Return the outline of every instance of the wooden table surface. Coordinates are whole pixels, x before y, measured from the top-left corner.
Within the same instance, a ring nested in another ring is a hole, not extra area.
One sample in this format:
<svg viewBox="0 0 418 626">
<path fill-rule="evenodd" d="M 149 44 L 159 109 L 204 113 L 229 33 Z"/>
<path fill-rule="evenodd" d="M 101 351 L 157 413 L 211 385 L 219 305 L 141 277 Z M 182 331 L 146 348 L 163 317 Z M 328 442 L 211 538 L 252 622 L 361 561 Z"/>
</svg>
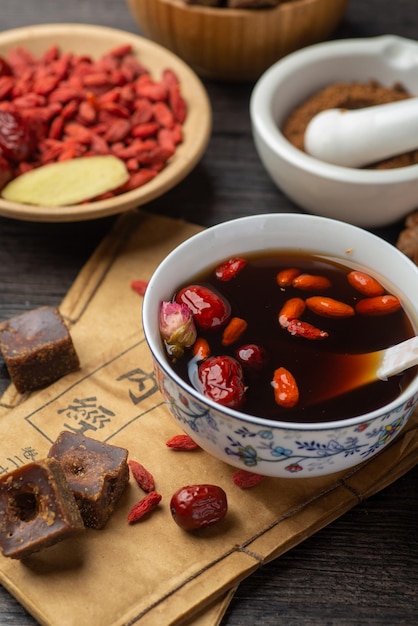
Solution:
<svg viewBox="0 0 418 626">
<path fill-rule="evenodd" d="M 222 626 L 302 626 L 363 625 L 412 626 L 418 623 L 418 466 L 393 485 L 363 503 L 277 560 L 263 567 L 241 584 L 222 621 Z M 232 218 L 255 213 L 299 210 L 272 183 L 262 168 L 253 145 L 248 112 L 252 84 L 227 84 L 205 80 L 213 109 L 213 132 L 208 149 L 201 162 L 185 181 L 164 196 L 147 206 L 147 210 L 208 226 Z M 0 321 L 28 309 L 47 304 L 59 304 L 84 263 L 111 226 L 115 218 L 68 224 L 29 223 L 0 217 Z M 101 24 L 139 33 L 124 0 L 0 0 L 0 29 L 5 30 L 30 24 L 54 22 L 80 22 Z M 351 0 L 344 20 L 335 34 L 336 38 L 361 37 L 389 34 L 418 38 L 418 0 Z M 34 626 L 37 622 L 0 586 L 0 625 Z M 394 244 L 403 224 L 399 223 L 376 232 Z M 0 359 L 0 394 L 10 382 L 5 367 Z"/>
</svg>

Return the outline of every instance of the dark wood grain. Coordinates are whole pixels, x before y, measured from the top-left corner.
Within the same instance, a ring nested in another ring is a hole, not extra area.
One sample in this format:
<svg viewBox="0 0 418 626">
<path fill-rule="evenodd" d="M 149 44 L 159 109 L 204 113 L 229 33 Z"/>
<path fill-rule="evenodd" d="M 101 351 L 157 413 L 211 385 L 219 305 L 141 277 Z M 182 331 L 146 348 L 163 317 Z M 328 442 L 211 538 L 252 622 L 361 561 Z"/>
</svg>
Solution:
<svg viewBox="0 0 418 626">
<path fill-rule="evenodd" d="M 222 626 L 302 626 L 415 625 L 418 621 L 418 467 L 391 486 L 350 511 L 341 518 L 275 561 L 264 566 L 241 584 L 222 622 Z M 206 226 L 228 219 L 255 213 L 300 210 L 273 185 L 259 162 L 252 140 L 248 111 L 252 84 L 226 84 L 205 80 L 213 109 L 213 133 L 205 156 L 188 178 L 166 195 L 146 207 L 152 212 L 181 218 Z M 42 304 L 59 304 L 84 263 L 111 226 L 115 218 L 70 224 L 49 224 L 22 222 L 0 217 L 0 320 Z M 101 24 L 139 33 L 124 0 L 0 0 L 0 27 L 4 30 L 29 24 L 52 22 L 80 22 Z M 338 38 L 371 36 L 390 33 L 412 38 L 418 38 L 418 6 L 416 0 L 351 0 L 345 19 L 335 34 Z M 34 626 L 37 622 L 0 586 L 0 625 Z M 394 243 L 403 223 L 376 232 Z M 6 370 L 0 360 L 0 394 L 9 383 Z"/>
</svg>

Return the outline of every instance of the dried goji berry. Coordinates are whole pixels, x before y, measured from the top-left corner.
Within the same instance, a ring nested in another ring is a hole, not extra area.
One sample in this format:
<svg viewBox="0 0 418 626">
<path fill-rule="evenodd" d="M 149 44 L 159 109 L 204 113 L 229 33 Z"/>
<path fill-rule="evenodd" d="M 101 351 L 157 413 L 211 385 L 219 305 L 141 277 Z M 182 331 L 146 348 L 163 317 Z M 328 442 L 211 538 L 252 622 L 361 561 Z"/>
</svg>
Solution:
<svg viewBox="0 0 418 626">
<path fill-rule="evenodd" d="M 163 101 L 167 100 L 167 89 L 163 84 L 151 81 L 151 80 L 141 82 L 138 79 L 136 86 L 136 91 L 137 95 L 141 97 L 145 97 L 152 101 Z"/>
<path fill-rule="evenodd" d="M 120 119 L 114 122 L 113 122 L 104 135 L 104 138 L 107 142 L 112 143 L 125 139 L 129 134 L 131 130 L 131 124 L 129 120 L 124 119 Z"/>
<path fill-rule="evenodd" d="M 146 280 L 132 280 L 131 283 L 131 288 L 137 293 L 141 296 L 145 295 L 145 291 L 148 286 L 148 281 Z"/>
<path fill-rule="evenodd" d="M 242 469 L 234 473 L 232 477 L 232 481 L 233 481 L 235 485 L 241 488 L 250 488 L 260 483 L 266 476 L 259 474 Z"/>
<path fill-rule="evenodd" d="M 119 190 L 126 191 L 138 188 L 151 180 L 156 176 L 156 172 L 150 169 L 145 168 L 141 168 L 139 171 L 131 173 L 129 179 Z"/>
<path fill-rule="evenodd" d="M 176 143 L 173 137 L 173 133 L 172 133 L 171 129 L 165 128 L 161 128 L 158 132 L 157 137 L 159 146 L 165 150 L 168 157 L 175 153 L 175 149 Z"/>
<path fill-rule="evenodd" d="M 128 463 L 131 470 L 133 476 L 138 485 L 146 492 L 151 492 L 155 490 L 155 481 L 153 475 L 140 463 L 134 460 L 129 460 Z"/>
<path fill-rule="evenodd" d="M 143 498 L 133 506 L 128 514 L 127 519 L 129 523 L 134 523 L 140 520 L 158 506 L 162 498 L 162 496 L 158 492 L 152 491 Z"/>
<path fill-rule="evenodd" d="M 132 127 L 131 133 L 133 137 L 144 138 L 150 137 L 156 135 L 160 127 L 156 122 L 147 122 L 145 123 L 141 123 L 136 125 Z"/>
<path fill-rule="evenodd" d="M 174 126 L 174 117 L 172 112 L 168 105 L 165 102 L 159 101 L 152 105 L 153 114 L 155 119 L 160 126 L 170 128 Z"/>
<path fill-rule="evenodd" d="M 78 123 L 74 122 L 68 122 L 65 126 L 64 130 L 66 135 L 73 137 L 79 142 L 85 144 L 90 144 L 91 138 L 91 134 L 92 134 L 90 129 Z"/>
<path fill-rule="evenodd" d="M 172 437 L 165 442 L 167 447 L 176 451 L 186 451 L 195 450 L 199 448 L 199 446 L 189 435 L 185 434 L 180 434 Z"/>
<path fill-rule="evenodd" d="M 65 120 L 63 116 L 59 115 L 60 116 L 55 117 L 50 126 L 48 136 L 51 138 L 56 139 L 60 139 L 62 136 Z"/>
</svg>

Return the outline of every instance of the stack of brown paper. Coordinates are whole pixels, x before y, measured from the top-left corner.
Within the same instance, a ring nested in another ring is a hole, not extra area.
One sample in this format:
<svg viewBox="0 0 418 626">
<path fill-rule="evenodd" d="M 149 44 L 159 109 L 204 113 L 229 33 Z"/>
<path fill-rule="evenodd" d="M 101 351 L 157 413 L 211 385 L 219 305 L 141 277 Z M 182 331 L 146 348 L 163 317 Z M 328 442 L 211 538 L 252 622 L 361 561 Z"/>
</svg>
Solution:
<svg viewBox="0 0 418 626">
<path fill-rule="evenodd" d="M 164 445 L 168 438 L 180 432 L 157 388 L 141 322 L 142 298 L 129 287 L 132 279 L 148 280 L 157 265 L 171 249 L 201 228 L 179 221 L 135 211 L 122 215 L 82 271 L 60 308 L 68 325 L 82 365 L 81 371 L 68 375 L 47 388 L 23 399 L 10 387 L 0 404 L 0 473 L 8 472 L 31 460 L 44 458 L 57 435 L 66 428 L 129 449 L 129 457 L 140 462 L 153 473 L 162 500 L 156 511 L 133 526 L 127 523 L 128 510 L 144 495 L 132 479 L 115 512 L 103 530 L 87 530 L 80 536 L 56 545 L 21 562 L 0 556 L 0 581 L 40 623 L 49 626 L 131 626 L 165 626 L 177 624 L 208 626 L 218 625 L 234 587 L 259 566 L 285 552 L 412 468 L 418 461 L 418 414 L 414 414 L 402 433 L 376 457 L 354 469 L 323 478 L 283 479 L 267 478 L 253 489 L 238 489 L 230 478 L 236 470 L 202 451 L 176 452 Z M 173 522 L 169 509 L 170 496 L 180 487 L 189 483 L 213 483 L 222 486 L 228 495 L 229 513 L 222 523 L 194 534 L 185 533 Z"/>
</svg>

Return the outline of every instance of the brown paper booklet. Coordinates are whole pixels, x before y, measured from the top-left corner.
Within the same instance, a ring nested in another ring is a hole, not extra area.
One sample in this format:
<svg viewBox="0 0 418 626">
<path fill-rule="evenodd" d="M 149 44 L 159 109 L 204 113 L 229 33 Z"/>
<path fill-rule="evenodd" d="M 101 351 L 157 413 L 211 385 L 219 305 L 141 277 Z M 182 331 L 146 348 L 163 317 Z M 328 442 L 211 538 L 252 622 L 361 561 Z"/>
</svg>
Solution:
<svg viewBox="0 0 418 626">
<path fill-rule="evenodd" d="M 0 408 L 0 472 L 9 471 L 31 460 L 43 458 L 61 430 L 69 429 L 128 449 L 130 458 L 142 462 L 154 475 L 163 500 L 153 514 L 134 525 L 127 524 L 127 511 L 144 495 L 132 479 L 115 512 L 103 530 L 87 530 L 76 539 L 67 540 L 20 562 L 0 556 L 0 581 L 40 623 L 49 626 L 163 626 L 176 625 L 213 626 L 219 623 L 235 585 L 264 563 L 279 556 L 412 468 L 418 462 L 418 413 L 414 415 L 399 436 L 380 455 L 352 470 L 323 478 L 285 479 L 267 478 L 255 488 L 240 490 L 230 479 L 235 470 L 202 451 L 175 452 L 164 445 L 168 438 L 180 432 L 157 388 L 141 322 L 141 297 L 129 287 L 133 279 L 148 279 L 161 259 L 179 243 L 201 228 L 176 220 L 135 211 L 123 214 L 81 272 L 60 308 L 69 326 L 83 368 L 27 398 L 19 397 L 11 386 L 2 398 Z M 175 490 L 185 484 L 202 482 L 219 484 L 228 494 L 229 512 L 223 523 L 197 534 L 184 533 L 171 519 L 168 503 Z"/>
</svg>

